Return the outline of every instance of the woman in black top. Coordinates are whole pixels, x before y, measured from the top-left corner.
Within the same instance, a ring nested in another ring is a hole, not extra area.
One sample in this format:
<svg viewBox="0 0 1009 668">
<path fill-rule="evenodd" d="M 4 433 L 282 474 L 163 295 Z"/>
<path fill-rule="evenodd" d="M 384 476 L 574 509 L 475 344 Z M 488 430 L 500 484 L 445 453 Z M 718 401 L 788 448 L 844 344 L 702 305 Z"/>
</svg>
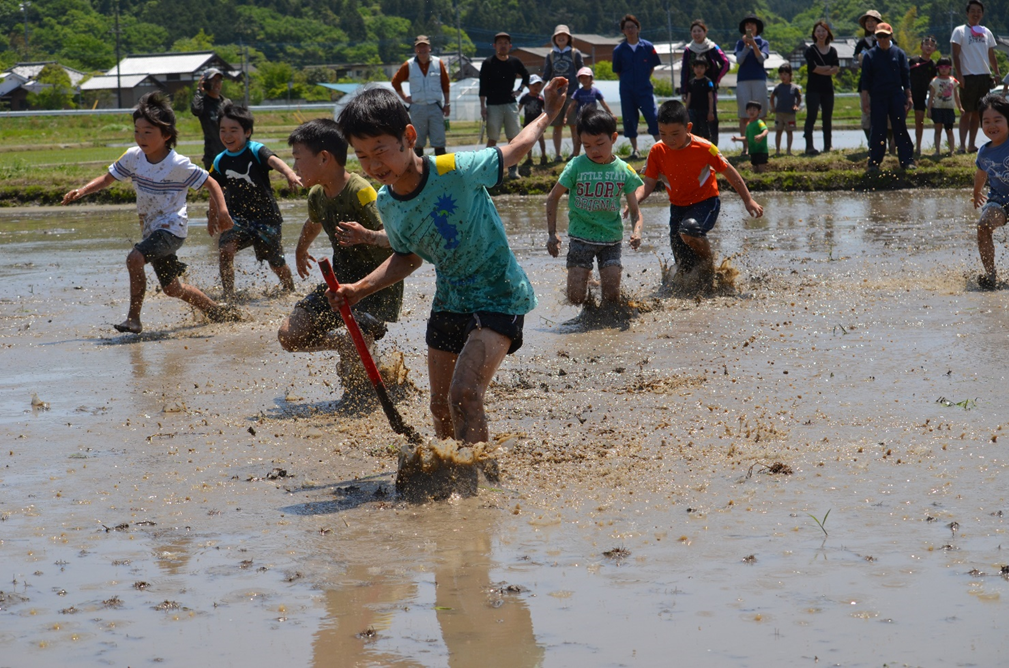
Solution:
<svg viewBox="0 0 1009 668">
<path fill-rule="evenodd" d="M 827 23 L 821 20 L 814 24 L 812 35 L 814 43 L 807 48 L 804 55 L 807 65 L 806 101 L 807 113 L 804 129 L 807 155 L 815 155 L 819 152 L 814 148 L 813 132 L 818 113 L 821 107 L 823 111 L 823 127 L 824 151 L 831 151 L 832 116 L 834 104 L 833 76 L 839 72 L 839 61 L 837 51 L 830 43 L 833 39 L 833 35 Z"/>
</svg>

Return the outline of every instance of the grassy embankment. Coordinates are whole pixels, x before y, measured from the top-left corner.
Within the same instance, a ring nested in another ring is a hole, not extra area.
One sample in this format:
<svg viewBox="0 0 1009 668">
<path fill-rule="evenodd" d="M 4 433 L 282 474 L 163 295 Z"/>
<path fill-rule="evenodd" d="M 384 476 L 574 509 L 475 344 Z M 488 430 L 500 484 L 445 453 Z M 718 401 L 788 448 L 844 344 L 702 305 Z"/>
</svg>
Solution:
<svg viewBox="0 0 1009 668">
<path fill-rule="evenodd" d="M 127 116 L 72 116 L 62 117 L 6 118 L 0 126 L 0 206 L 58 204 L 64 193 L 99 175 L 132 143 L 132 124 Z M 972 156 L 945 157 L 941 160 L 923 156 L 915 173 L 903 174 L 896 171 L 896 159 L 888 156 L 881 175 L 864 177 L 866 150 L 837 151 L 816 157 L 795 156 L 770 159 L 770 171 L 760 174 L 752 173 L 748 161 L 730 153 L 729 160 L 740 169 L 752 190 L 858 190 L 965 187 L 971 184 L 974 170 Z M 329 114 L 314 111 L 305 113 L 281 112 L 258 114 L 255 138 L 287 158 L 286 136 L 303 119 Z M 506 182 L 495 189 L 494 193 L 537 194 L 549 192 L 562 166 L 523 168 L 524 178 Z M 178 150 L 198 162 L 202 153 L 202 137 L 198 121 L 186 112 L 177 115 L 181 143 Z M 834 119 L 834 129 L 856 129 L 859 117 L 855 98 L 838 98 Z M 87 199 L 92 203 L 127 203 L 135 200 L 130 184 L 117 184 Z M 448 138 L 449 146 L 475 144 L 479 136 L 479 123 L 453 123 Z M 722 133 L 733 132 L 734 100 L 721 100 Z M 304 194 L 288 192 L 285 181 L 274 175 L 278 197 L 300 197 Z M 804 146 L 800 130 L 794 143 L 797 151 Z M 800 128 L 805 117 L 800 113 L 798 121 Z M 352 159 L 349 168 L 358 169 Z"/>
</svg>

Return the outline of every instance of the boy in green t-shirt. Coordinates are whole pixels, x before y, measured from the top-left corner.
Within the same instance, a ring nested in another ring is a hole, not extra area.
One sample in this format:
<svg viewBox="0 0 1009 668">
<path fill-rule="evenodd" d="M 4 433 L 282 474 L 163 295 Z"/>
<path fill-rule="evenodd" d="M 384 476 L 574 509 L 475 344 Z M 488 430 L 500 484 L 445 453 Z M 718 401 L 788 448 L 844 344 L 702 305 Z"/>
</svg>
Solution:
<svg viewBox="0 0 1009 668">
<path fill-rule="evenodd" d="M 567 296 L 570 302 L 577 305 L 584 303 L 587 293 L 587 284 L 595 259 L 599 268 L 603 301 L 615 302 L 619 299 L 621 271 L 621 249 L 623 226 L 620 214 L 620 196 L 626 195 L 628 211 L 633 218 L 633 230 L 628 244 L 635 250 L 640 246 L 643 221 L 634 192 L 644 183 L 634 170 L 613 154 L 613 147 L 618 137 L 615 119 L 606 111 L 590 109 L 579 115 L 575 130 L 586 152 L 570 160 L 547 198 L 546 214 L 549 237 L 546 250 L 555 258 L 559 255 L 561 241 L 556 232 L 558 202 L 565 193 L 569 193 L 569 235 Z"/>
<path fill-rule="evenodd" d="M 412 150 L 418 136 L 400 100 L 390 91 L 378 87 L 361 92 L 343 109 L 337 122 L 341 133 L 353 147 L 364 172 L 381 184 L 377 204 L 382 214 L 388 243 L 394 252 L 379 268 L 355 282 L 342 283 L 338 291 L 325 293 L 333 309 L 356 304 L 373 293 L 402 281 L 427 261 L 435 266 L 436 288 L 426 334 L 432 411 L 436 436 L 472 444 L 489 440 L 484 397 L 496 370 L 507 355 L 521 346 L 524 316 L 537 305 L 533 287 L 511 251 L 504 226 L 486 188 L 501 182 L 505 169 L 517 165 L 564 105 L 567 80 L 557 77 L 544 88 L 545 111 L 507 144 L 472 152 L 419 157 Z"/>
<path fill-rule="evenodd" d="M 377 192 L 362 176 L 345 171 L 348 144 L 341 137 L 334 120 L 313 119 L 296 128 L 287 139 L 294 157 L 294 165 L 305 186 L 311 189 L 308 196 L 309 216 L 304 225 L 296 247 L 296 268 L 301 279 L 307 279 L 315 259 L 309 252 L 311 244 L 322 231 L 326 232 L 333 250 L 332 262 L 336 276 L 342 282 L 353 282 L 365 277 L 389 258 L 391 254 L 376 204 Z M 288 352 L 308 352 L 333 349 L 341 354 L 340 375 L 345 391 L 371 396 L 366 377 L 352 342 L 345 333 L 334 331 L 344 325 L 340 315 L 332 310 L 325 296 L 327 285 L 321 282 L 308 296 L 298 302 L 291 314 L 285 318 L 278 332 L 279 343 Z M 385 323 L 397 321 L 402 304 L 403 284 L 398 283 L 373 294 L 353 306 L 355 317 L 369 342 L 379 339 L 386 333 Z"/>
<path fill-rule="evenodd" d="M 732 141 L 746 142 L 752 164 L 756 173 L 766 171 L 769 155 L 767 138 L 770 131 L 759 116 L 763 106 L 757 101 L 749 101 L 746 106 L 746 111 L 749 122 L 746 127 L 745 136 L 733 136 Z"/>
</svg>

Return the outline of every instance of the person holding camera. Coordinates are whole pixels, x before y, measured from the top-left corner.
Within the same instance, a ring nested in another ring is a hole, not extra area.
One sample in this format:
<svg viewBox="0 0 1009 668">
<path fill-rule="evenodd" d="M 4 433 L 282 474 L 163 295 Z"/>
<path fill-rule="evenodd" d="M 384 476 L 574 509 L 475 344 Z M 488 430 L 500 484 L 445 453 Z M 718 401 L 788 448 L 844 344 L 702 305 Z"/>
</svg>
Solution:
<svg viewBox="0 0 1009 668">
<path fill-rule="evenodd" d="M 222 96 L 223 74 L 219 69 L 211 67 L 205 71 L 198 82 L 197 91 L 191 103 L 190 109 L 192 114 L 199 118 L 204 136 L 204 151 L 202 159 L 205 169 L 210 170 L 217 155 L 224 151 L 225 147 L 220 138 L 219 122 L 220 110 L 231 101 Z"/>
<path fill-rule="evenodd" d="M 739 30 L 743 37 L 736 43 L 735 54 L 738 65 L 736 94 L 737 98 L 737 116 L 739 120 L 739 134 L 744 135 L 749 121 L 746 109 L 749 102 L 757 102 L 761 104 L 760 119 L 765 118 L 768 106 L 767 75 L 764 69 L 764 61 L 769 55 L 769 43 L 760 36 L 764 28 L 763 21 L 751 13 L 740 22 Z M 744 144 L 744 154 L 746 149 Z"/>
</svg>

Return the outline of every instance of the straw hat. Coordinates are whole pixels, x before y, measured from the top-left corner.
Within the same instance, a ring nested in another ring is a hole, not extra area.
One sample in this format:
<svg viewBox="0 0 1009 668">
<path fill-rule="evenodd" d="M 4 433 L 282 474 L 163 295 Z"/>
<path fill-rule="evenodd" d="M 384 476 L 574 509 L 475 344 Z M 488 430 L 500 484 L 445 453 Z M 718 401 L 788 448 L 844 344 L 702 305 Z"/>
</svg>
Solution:
<svg viewBox="0 0 1009 668">
<path fill-rule="evenodd" d="M 567 25 L 560 24 L 555 27 L 552 38 L 552 42 L 556 45 L 556 38 L 559 34 L 563 34 L 567 35 L 568 39 L 568 46 L 571 46 L 573 41 L 571 33 Z"/>
<path fill-rule="evenodd" d="M 883 21 L 881 14 L 875 10 L 867 10 L 858 20 L 859 25 L 863 28 L 861 29 L 866 30 L 866 23 L 867 19 L 872 18 L 876 20 L 878 24 Z"/>
</svg>

